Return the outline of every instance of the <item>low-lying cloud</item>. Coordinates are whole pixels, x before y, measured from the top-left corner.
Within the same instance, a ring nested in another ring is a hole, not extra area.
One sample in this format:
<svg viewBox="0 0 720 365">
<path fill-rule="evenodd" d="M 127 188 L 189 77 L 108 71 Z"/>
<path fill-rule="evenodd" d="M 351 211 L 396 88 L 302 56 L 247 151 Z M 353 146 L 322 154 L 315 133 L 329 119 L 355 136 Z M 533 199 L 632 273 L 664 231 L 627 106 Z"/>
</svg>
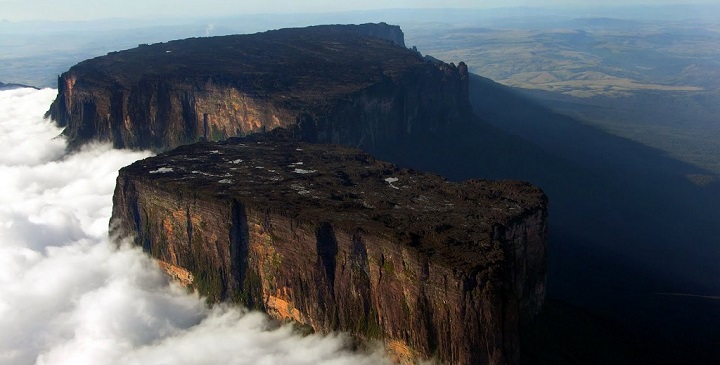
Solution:
<svg viewBox="0 0 720 365">
<path fill-rule="evenodd" d="M 349 338 L 342 334 L 302 336 L 295 334 L 290 326 L 277 326 L 264 315 L 228 306 L 207 307 L 203 299 L 168 281 L 153 261 L 137 248 L 111 243 L 107 237 L 108 220 L 111 213 L 111 200 L 118 169 L 150 153 L 113 150 L 109 145 L 90 145 L 73 154 L 65 154 L 65 140 L 58 136 L 61 130 L 41 117 L 56 94 L 55 90 L 18 89 L 0 92 L 0 237 L 0 364 L 370 364 L 387 363 L 380 350 L 370 353 L 355 353 L 348 349 Z"/>
</svg>

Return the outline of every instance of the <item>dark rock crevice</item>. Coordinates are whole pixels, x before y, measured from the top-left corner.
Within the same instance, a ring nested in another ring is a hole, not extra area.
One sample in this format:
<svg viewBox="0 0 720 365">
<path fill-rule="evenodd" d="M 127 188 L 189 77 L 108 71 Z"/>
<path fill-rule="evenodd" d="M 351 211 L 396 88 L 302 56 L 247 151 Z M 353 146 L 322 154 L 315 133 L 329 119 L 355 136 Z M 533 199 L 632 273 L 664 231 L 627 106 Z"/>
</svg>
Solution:
<svg viewBox="0 0 720 365">
<path fill-rule="evenodd" d="M 336 263 L 338 251 L 337 242 L 332 226 L 328 223 L 322 223 L 317 231 L 317 250 L 322 269 L 323 269 L 329 282 L 329 287 L 334 288 L 335 286 L 335 277 Z"/>
<path fill-rule="evenodd" d="M 247 223 L 247 216 L 245 206 L 240 202 L 233 200 L 231 206 L 230 240 L 230 270 L 233 281 L 231 288 L 233 294 L 242 292 L 247 290 L 242 286 L 247 276 L 248 266 L 249 238 L 249 229 Z M 233 298 L 235 301 L 239 298 Z"/>
</svg>

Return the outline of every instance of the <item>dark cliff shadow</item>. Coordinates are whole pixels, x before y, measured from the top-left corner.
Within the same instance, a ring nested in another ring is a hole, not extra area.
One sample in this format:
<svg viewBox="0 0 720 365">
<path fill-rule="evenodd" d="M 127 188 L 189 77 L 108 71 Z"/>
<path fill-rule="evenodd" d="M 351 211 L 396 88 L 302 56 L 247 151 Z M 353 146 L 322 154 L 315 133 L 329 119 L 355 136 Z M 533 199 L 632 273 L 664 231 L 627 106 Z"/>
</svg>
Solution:
<svg viewBox="0 0 720 365">
<path fill-rule="evenodd" d="M 629 364 L 645 354 L 657 362 L 692 361 L 696 363 L 708 362 L 720 353 L 714 346 L 720 341 L 720 264 L 720 184 L 696 185 L 687 175 L 713 175 L 706 171 L 671 158 L 662 152 L 623 138 L 612 135 L 555 112 L 509 88 L 474 75 L 471 79 L 471 101 L 477 117 L 461 126 L 406 138 L 372 152 L 381 158 L 414 168 L 436 172 L 452 180 L 475 178 L 505 178 L 526 180 L 543 188 L 550 200 L 550 226 L 548 270 L 549 319 L 544 324 L 573 320 L 567 308 L 593 313 L 603 319 L 591 323 L 617 322 L 617 339 L 607 341 L 623 347 L 615 354 Z M 602 345 L 593 349 L 580 347 L 565 350 L 569 355 L 560 362 L 573 363 L 598 359 Z M 557 340 L 583 337 L 570 334 L 576 327 L 561 326 L 553 330 Z M 586 333 L 588 342 L 616 331 L 603 329 Z M 535 358 L 542 363 L 542 355 Z"/>
</svg>

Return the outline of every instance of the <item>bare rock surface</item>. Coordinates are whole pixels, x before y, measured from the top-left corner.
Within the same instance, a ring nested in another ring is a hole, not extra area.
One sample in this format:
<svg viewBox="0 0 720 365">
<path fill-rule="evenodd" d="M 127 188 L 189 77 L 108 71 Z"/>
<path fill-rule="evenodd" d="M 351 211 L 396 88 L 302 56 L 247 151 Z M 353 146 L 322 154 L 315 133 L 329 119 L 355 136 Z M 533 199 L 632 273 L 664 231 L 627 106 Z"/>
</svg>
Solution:
<svg viewBox="0 0 720 365">
<path fill-rule="evenodd" d="M 190 283 L 212 301 L 237 301 L 281 319 L 291 319 L 323 332 L 344 330 L 364 339 L 383 339 L 391 351 L 406 359 L 435 359 L 441 363 L 484 364 L 518 363 L 519 359 L 519 321 L 537 314 L 544 298 L 547 202 L 541 190 L 522 182 L 473 180 L 454 184 L 438 176 L 396 167 L 355 149 L 260 137 L 188 145 L 135 163 L 120 170 L 114 197 L 113 232 L 132 237 L 177 277 Z"/>
</svg>

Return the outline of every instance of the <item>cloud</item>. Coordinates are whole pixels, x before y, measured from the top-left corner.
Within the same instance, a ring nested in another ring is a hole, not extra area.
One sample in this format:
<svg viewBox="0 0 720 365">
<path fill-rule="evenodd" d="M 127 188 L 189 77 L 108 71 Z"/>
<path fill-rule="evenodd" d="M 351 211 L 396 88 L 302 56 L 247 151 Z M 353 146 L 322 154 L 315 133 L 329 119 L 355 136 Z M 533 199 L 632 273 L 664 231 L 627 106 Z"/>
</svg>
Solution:
<svg viewBox="0 0 720 365">
<path fill-rule="evenodd" d="M 0 364 L 369 364 L 388 363 L 379 348 L 371 352 L 356 353 L 349 350 L 349 338 L 343 334 L 299 336 L 287 325 L 279 326 L 262 314 L 224 305 L 208 308 L 203 299 L 168 281 L 155 262 L 137 248 L 108 242 L 107 234 L 108 220 L 111 213 L 111 200 L 118 169 L 150 153 L 113 150 L 109 145 L 92 145 L 70 155 L 65 154 L 65 139 L 57 137 L 61 130 L 41 117 L 57 92 L 50 89 L 41 90 L 22 89 L 0 92 L 0 181 Z"/>
<path fill-rule="evenodd" d="M 205 31 L 205 36 L 207 37 L 211 35 L 215 28 L 215 24 L 213 23 L 211 23 L 207 25 Z"/>
</svg>

